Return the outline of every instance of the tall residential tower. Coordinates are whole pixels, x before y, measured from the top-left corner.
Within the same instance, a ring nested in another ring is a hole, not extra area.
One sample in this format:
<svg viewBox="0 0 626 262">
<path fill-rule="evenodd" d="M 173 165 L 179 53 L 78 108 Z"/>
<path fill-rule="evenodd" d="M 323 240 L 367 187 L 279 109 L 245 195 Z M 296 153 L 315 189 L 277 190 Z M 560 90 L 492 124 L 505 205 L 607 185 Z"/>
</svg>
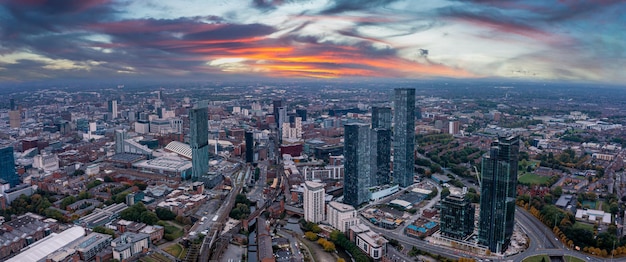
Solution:
<svg viewBox="0 0 626 262">
<path fill-rule="evenodd" d="M 407 187 L 413 184 L 414 170 L 415 129 L 415 88 L 399 88 L 394 90 L 395 92 L 394 106 L 395 105 L 394 116 L 393 167 L 393 171 L 394 183 L 398 184 L 402 187 Z"/>
<path fill-rule="evenodd" d="M 344 155 L 345 159 L 344 170 L 344 203 L 357 207 L 361 204 L 368 201 L 368 192 L 372 179 L 372 167 L 375 162 L 372 156 L 375 150 L 372 150 L 372 132 L 368 124 L 358 123 L 352 123 L 344 125 Z"/>
<path fill-rule="evenodd" d="M 479 243 L 489 247 L 492 252 L 503 253 L 509 244 L 513 232 L 515 208 L 518 163 L 519 147 L 519 140 L 517 136 L 497 139 L 493 141 L 488 155 L 483 156 L 482 162 L 481 179 L 481 193 L 480 206 L 479 233 L 478 237 Z"/>
<path fill-rule="evenodd" d="M 190 146 L 192 150 L 192 179 L 195 180 L 207 174 L 209 167 L 209 155 L 208 132 L 208 109 L 205 107 L 195 107 L 189 110 L 190 132 Z"/>
</svg>

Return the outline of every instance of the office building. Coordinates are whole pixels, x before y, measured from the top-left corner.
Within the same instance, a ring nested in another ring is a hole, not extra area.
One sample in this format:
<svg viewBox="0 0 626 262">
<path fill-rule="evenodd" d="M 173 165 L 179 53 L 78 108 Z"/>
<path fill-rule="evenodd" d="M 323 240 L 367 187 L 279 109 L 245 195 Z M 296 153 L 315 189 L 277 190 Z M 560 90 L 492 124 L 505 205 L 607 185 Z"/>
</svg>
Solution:
<svg viewBox="0 0 626 262">
<path fill-rule="evenodd" d="M 324 184 L 316 182 L 310 181 L 305 181 L 305 184 L 303 198 L 304 220 L 311 222 L 316 223 L 320 222 L 324 220 L 325 210 L 325 193 Z"/>
<path fill-rule="evenodd" d="M 124 152 L 124 145 L 126 138 L 127 140 L 127 135 L 126 130 L 121 129 L 119 130 L 115 130 L 115 153 L 119 154 Z"/>
<path fill-rule="evenodd" d="M 298 109 L 296 109 L 296 113 L 297 117 L 300 117 L 302 121 L 306 122 L 307 120 L 307 110 L 302 108 Z"/>
<path fill-rule="evenodd" d="M 273 113 L 276 123 L 280 123 L 279 118 L 279 111 L 282 106 L 283 106 L 282 99 L 275 99 L 277 100 L 273 100 Z M 277 126 L 280 127 L 280 125 Z"/>
<path fill-rule="evenodd" d="M 479 233 L 478 237 L 479 243 L 488 247 L 492 252 L 503 253 L 506 249 L 510 241 L 514 226 L 514 220 L 518 164 L 519 144 L 519 140 L 517 136 L 497 139 L 492 142 L 488 155 L 483 156 L 482 162 L 481 179 L 481 192 L 479 226 Z"/>
<path fill-rule="evenodd" d="M 255 134 L 251 131 L 246 131 L 245 136 L 245 148 L 246 150 L 245 154 L 245 158 L 247 163 L 253 163 L 254 161 L 254 140 L 253 135 Z"/>
<path fill-rule="evenodd" d="M 209 164 L 208 124 L 208 109 L 205 107 L 197 107 L 190 109 L 189 115 L 190 123 L 190 146 L 192 150 L 192 179 L 195 180 L 204 175 L 208 172 Z"/>
<path fill-rule="evenodd" d="M 381 128 L 391 130 L 392 117 L 391 108 L 387 107 L 372 107 L 372 129 Z"/>
<path fill-rule="evenodd" d="M 125 232 L 119 237 L 113 240 L 111 244 L 113 251 L 113 258 L 119 261 L 131 261 L 128 259 L 137 254 L 147 252 L 150 242 L 150 235 L 142 233 Z"/>
<path fill-rule="evenodd" d="M 116 119 L 118 116 L 118 109 L 117 100 L 112 100 L 108 101 L 108 113 L 110 113 L 112 117 L 112 119 Z"/>
<path fill-rule="evenodd" d="M 20 128 L 21 126 L 21 114 L 19 110 L 11 110 L 7 113 L 9 113 L 9 124 L 11 128 Z"/>
<path fill-rule="evenodd" d="M 474 223 L 475 210 L 471 203 L 464 193 L 458 192 L 460 193 L 453 193 L 449 195 L 441 201 L 440 230 L 442 235 L 457 239 L 463 240 L 464 239 L 473 233 L 475 224 Z"/>
<path fill-rule="evenodd" d="M 13 151 L 13 147 L 5 145 L 6 146 L 0 146 L 0 178 L 9 183 L 11 187 L 14 187 L 20 183 L 19 175 L 16 172 L 15 165 L 15 161 Z"/>
<path fill-rule="evenodd" d="M 356 209 L 352 206 L 333 201 L 330 201 L 327 206 L 327 220 L 329 224 L 343 233 L 346 233 L 349 228 L 360 223 L 360 221 L 357 216 Z"/>
<path fill-rule="evenodd" d="M 391 130 L 383 128 L 377 128 L 372 130 L 373 134 L 373 148 L 375 151 L 375 169 L 372 182 L 370 186 L 378 186 L 385 185 L 390 183 L 390 174 L 391 168 L 390 164 L 391 160 Z"/>
<path fill-rule="evenodd" d="M 415 88 L 399 88 L 395 90 L 394 106 L 395 104 L 394 117 L 393 166 L 393 171 L 394 183 L 398 184 L 402 187 L 407 187 L 414 183 L 414 160 L 415 138 Z"/>
<path fill-rule="evenodd" d="M 344 155 L 345 159 L 344 170 L 344 203 L 357 207 L 361 204 L 369 200 L 368 189 L 371 186 L 373 165 L 375 164 L 375 160 L 372 156 L 375 150 L 372 150 L 372 133 L 368 124 L 358 123 L 351 123 L 344 125 Z"/>
</svg>

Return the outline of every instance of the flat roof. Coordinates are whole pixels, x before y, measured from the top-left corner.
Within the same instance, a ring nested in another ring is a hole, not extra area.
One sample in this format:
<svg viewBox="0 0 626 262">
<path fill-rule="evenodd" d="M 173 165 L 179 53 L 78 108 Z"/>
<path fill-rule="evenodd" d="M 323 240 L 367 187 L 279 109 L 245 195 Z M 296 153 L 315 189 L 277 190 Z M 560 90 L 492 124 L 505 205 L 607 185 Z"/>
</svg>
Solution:
<svg viewBox="0 0 626 262">
<path fill-rule="evenodd" d="M 74 226 L 58 234 L 54 233 L 43 239 L 38 241 L 31 245 L 25 250 L 14 257 L 10 258 L 7 262 L 15 262 L 34 261 L 38 261 L 44 258 L 48 255 L 58 250 L 76 240 L 82 237 L 85 233 L 85 228 L 78 226 Z"/>
</svg>

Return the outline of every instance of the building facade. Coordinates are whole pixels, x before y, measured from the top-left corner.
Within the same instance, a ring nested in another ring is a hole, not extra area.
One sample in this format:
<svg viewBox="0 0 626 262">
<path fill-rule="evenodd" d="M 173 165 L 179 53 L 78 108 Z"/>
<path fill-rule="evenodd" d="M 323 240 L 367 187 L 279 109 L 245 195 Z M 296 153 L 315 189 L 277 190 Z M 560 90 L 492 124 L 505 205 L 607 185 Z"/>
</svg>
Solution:
<svg viewBox="0 0 626 262">
<path fill-rule="evenodd" d="M 325 210 L 325 193 L 324 184 L 316 182 L 310 181 L 305 181 L 305 184 L 303 198 L 304 220 L 311 222 L 316 223 L 320 222 L 324 220 Z"/>
<path fill-rule="evenodd" d="M 111 100 L 109 101 L 108 102 L 108 113 L 110 113 L 113 119 L 116 119 L 118 116 L 118 109 L 117 100 Z"/>
<path fill-rule="evenodd" d="M 399 88 L 394 90 L 395 94 L 394 105 L 395 105 L 394 116 L 394 122 L 393 161 L 394 159 L 393 168 L 394 183 L 398 184 L 402 187 L 407 187 L 413 184 L 414 170 L 415 129 L 415 88 Z"/>
<path fill-rule="evenodd" d="M 357 207 L 361 204 L 369 200 L 368 194 L 372 175 L 372 165 L 376 162 L 372 160 L 371 136 L 372 132 L 367 124 L 357 123 L 351 123 L 344 126 L 344 155 L 345 159 L 344 170 L 344 203 Z"/>
<path fill-rule="evenodd" d="M 135 255 L 142 252 L 147 252 L 150 244 L 150 235 L 142 233 L 125 232 L 119 237 L 113 240 L 111 244 L 113 251 L 113 258 L 123 262 L 126 261 L 130 261 L 129 257 L 130 258 Z"/>
<path fill-rule="evenodd" d="M 209 168 L 209 155 L 208 132 L 208 109 L 205 107 L 196 107 L 189 110 L 190 132 L 190 146 L 192 150 L 192 179 L 196 180 L 207 173 Z"/>
<path fill-rule="evenodd" d="M 356 225 L 360 223 L 355 208 L 349 205 L 343 204 L 338 202 L 332 201 L 327 206 L 327 220 L 329 224 L 343 233 L 346 233 L 350 227 Z"/>
<path fill-rule="evenodd" d="M 488 155 L 483 156 L 482 162 L 481 179 L 481 194 L 480 207 L 479 230 L 478 240 L 480 244 L 487 246 L 493 252 L 502 253 L 506 250 L 513 232 L 518 168 L 519 140 L 517 136 L 497 139 L 493 141 Z"/>
<path fill-rule="evenodd" d="M 441 201 L 441 205 L 440 228 L 441 234 L 450 237 L 457 239 L 464 239 L 473 233 L 474 229 L 474 220 L 475 210 L 468 198 L 463 194 L 451 194 Z"/>
<path fill-rule="evenodd" d="M 372 130 L 374 139 L 373 140 L 374 143 L 373 148 L 376 152 L 375 153 L 375 173 L 373 181 L 371 181 L 371 186 L 380 186 L 385 185 L 390 183 L 391 159 L 391 130 L 383 128 L 377 128 Z"/>
<path fill-rule="evenodd" d="M 389 130 L 391 129 L 392 117 L 392 113 L 391 108 L 387 107 L 372 107 L 372 129 L 381 128 L 387 129 Z"/>
<path fill-rule="evenodd" d="M 247 163 L 251 163 L 254 162 L 254 136 L 253 138 L 254 133 L 251 131 L 246 131 L 245 136 L 245 146 L 246 150 L 245 155 L 245 159 Z"/>
<path fill-rule="evenodd" d="M 0 148 L 0 179 L 2 179 L 9 183 L 11 187 L 13 187 L 19 184 L 20 180 L 15 168 L 15 161 L 13 151 L 13 146 L 4 146 Z"/>
</svg>

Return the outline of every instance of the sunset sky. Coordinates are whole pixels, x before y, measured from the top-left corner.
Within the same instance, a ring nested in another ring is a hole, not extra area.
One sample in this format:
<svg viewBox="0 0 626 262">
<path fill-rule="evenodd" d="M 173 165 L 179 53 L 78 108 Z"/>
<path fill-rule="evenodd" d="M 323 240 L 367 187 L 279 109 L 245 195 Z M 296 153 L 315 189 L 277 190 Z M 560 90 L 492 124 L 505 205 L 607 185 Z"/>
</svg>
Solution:
<svg viewBox="0 0 626 262">
<path fill-rule="evenodd" d="M 426 78 L 505 78 L 539 80 L 588 81 L 626 85 L 626 1 L 599 0 L 593 1 L 562 0 L 512 1 L 482 0 L 465 1 L 419 0 L 129 0 L 0 0 L 0 82 L 22 82 L 51 79 L 181 78 L 208 79 L 239 79 L 247 77 L 296 78 L 333 78 L 378 77 L 417 79 Z"/>
</svg>

